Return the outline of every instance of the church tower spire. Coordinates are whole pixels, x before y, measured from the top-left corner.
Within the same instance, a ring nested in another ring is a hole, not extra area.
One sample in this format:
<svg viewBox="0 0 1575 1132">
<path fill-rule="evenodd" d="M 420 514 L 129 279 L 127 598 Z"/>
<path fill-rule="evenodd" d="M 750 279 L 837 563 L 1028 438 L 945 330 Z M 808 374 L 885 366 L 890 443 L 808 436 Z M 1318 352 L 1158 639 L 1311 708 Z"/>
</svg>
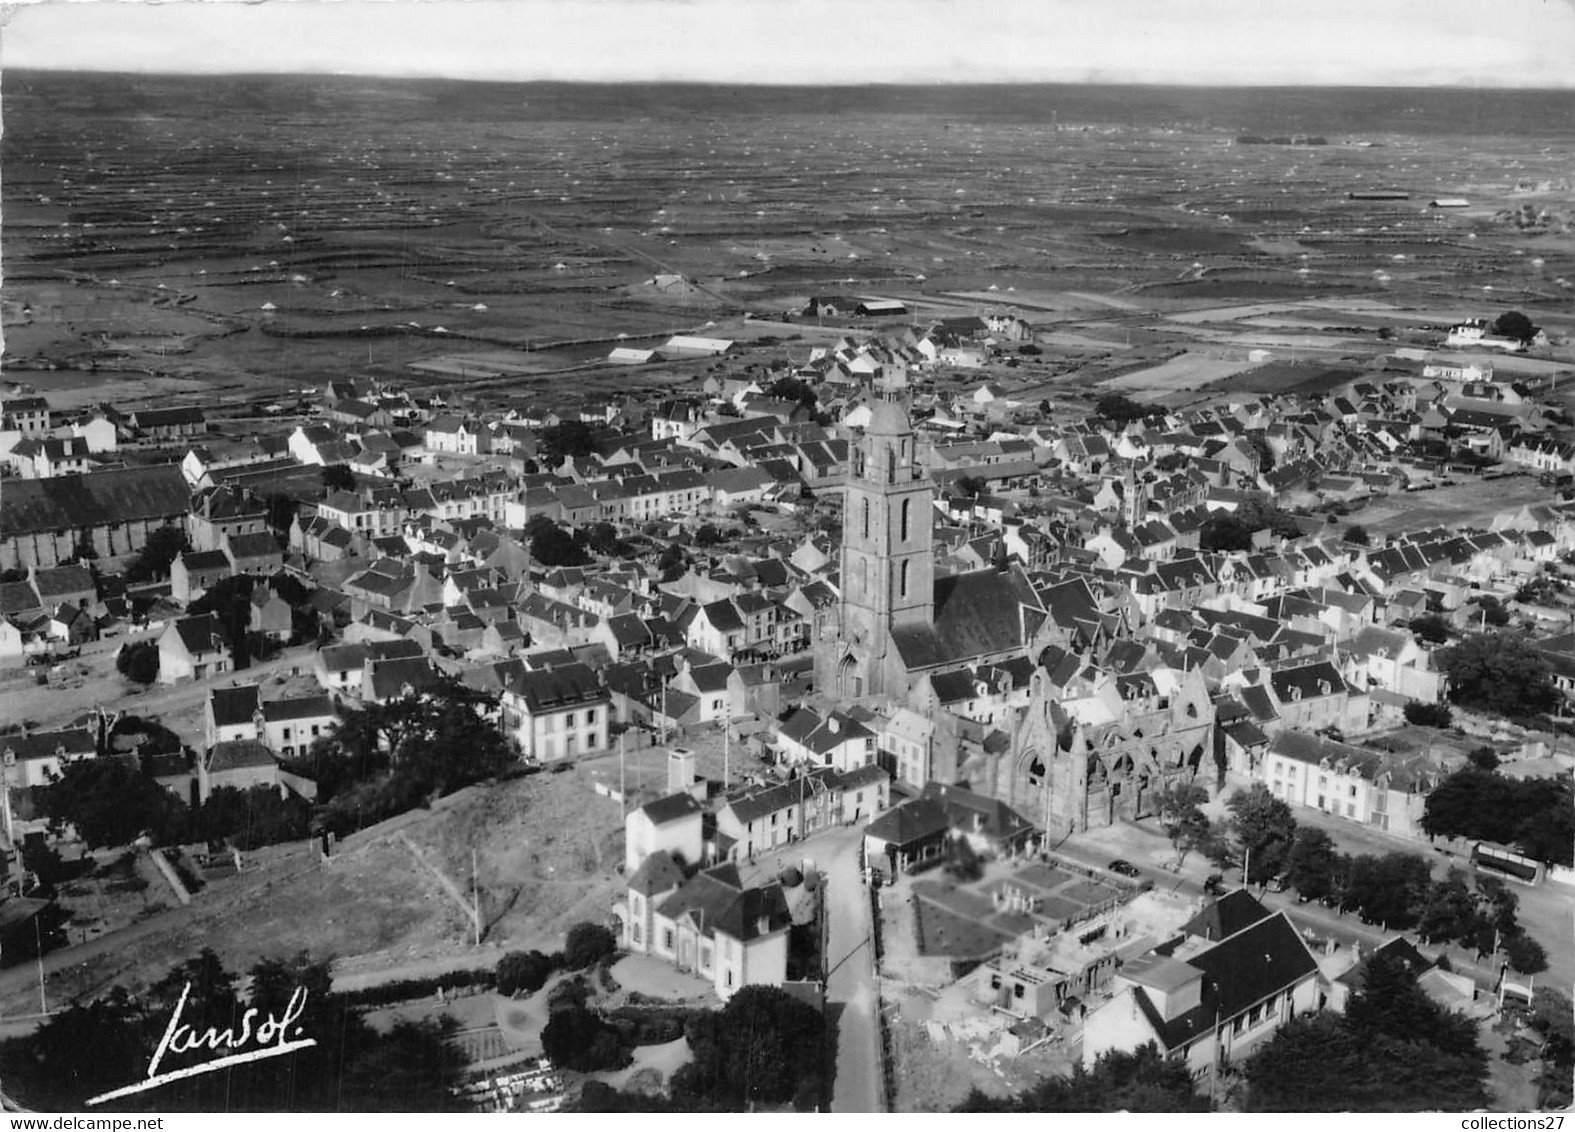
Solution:
<svg viewBox="0 0 1575 1132">
<path fill-rule="evenodd" d="M 933 485 L 916 458 L 916 441 L 900 385 L 878 386 L 864 435 L 853 447 L 844 508 L 841 572 L 842 597 L 833 636 L 817 654 L 816 687 L 843 699 L 872 694 L 904 694 L 899 674 L 906 669 L 893 647 L 892 630 L 934 623 Z"/>
</svg>

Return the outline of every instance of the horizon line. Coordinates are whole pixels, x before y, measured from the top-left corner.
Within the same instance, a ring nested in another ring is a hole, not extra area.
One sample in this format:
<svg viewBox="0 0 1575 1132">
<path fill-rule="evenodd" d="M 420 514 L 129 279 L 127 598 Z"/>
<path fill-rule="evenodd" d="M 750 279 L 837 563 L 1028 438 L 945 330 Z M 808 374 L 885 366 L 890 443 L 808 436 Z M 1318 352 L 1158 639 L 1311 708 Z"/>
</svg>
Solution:
<svg viewBox="0 0 1575 1132">
<path fill-rule="evenodd" d="M 1151 89 L 1417 91 L 1575 93 L 1575 75 L 1563 84 L 1521 84 L 1475 78 L 1469 81 L 1372 83 L 1302 81 L 1298 82 L 1236 82 L 1215 80 L 1116 78 L 1020 78 L 993 80 L 987 78 L 873 79 L 862 82 L 841 82 L 738 79 L 706 79 L 650 76 L 619 79 L 551 76 L 517 77 L 419 72 L 266 69 L 200 70 L 131 69 L 35 64 L 0 68 L 0 83 L 5 74 L 97 75 L 136 78 L 308 78 L 604 87 L 656 85 L 701 88 L 741 87 L 783 89 L 862 90 L 886 88 L 932 88 L 1126 87 Z"/>
</svg>

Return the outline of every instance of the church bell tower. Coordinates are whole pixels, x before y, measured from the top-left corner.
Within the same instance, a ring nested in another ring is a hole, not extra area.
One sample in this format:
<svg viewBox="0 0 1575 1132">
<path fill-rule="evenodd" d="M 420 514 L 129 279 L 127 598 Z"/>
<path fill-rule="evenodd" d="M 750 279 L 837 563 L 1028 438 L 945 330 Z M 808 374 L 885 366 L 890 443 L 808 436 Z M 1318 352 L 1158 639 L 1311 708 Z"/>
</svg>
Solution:
<svg viewBox="0 0 1575 1132">
<path fill-rule="evenodd" d="M 881 694 L 903 695 L 906 691 L 898 676 L 906 668 L 895 652 L 891 630 L 934 623 L 933 485 L 916 460 L 916 442 L 900 388 L 879 389 L 864 436 L 853 447 L 845 497 L 841 568 L 841 598 L 835 624 L 817 640 L 816 689 L 842 699 Z"/>
</svg>

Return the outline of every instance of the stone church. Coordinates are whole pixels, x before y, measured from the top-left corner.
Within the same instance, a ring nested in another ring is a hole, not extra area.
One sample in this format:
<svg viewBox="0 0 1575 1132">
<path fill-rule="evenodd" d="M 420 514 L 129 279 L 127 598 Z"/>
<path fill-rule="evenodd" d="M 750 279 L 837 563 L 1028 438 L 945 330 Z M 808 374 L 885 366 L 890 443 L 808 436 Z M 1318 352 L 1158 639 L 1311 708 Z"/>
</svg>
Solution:
<svg viewBox="0 0 1575 1132">
<path fill-rule="evenodd" d="M 1215 777 L 1214 707 L 1202 672 L 1163 668 L 1120 676 L 1101 673 L 1078 678 L 1065 688 L 1057 687 L 1043 668 L 1031 679 L 1029 704 L 1019 717 L 1008 752 L 966 765 L 961 772 L 980 789 L 1009 804 L 1055 838 L 1154 814 L 1154 798 L 1168 786 L 1200 778 L 1205 785 Z"/>
<path fill-rule="evenodd" d="M 916 439 L 899 391 L 887 390 L 871 406 L 871 420 L 853 450 L 844 506 L 839 602 L 821 612 L 815 622 L 814 687 L 823 698 L 844 702 L 876 697 L 911 706 L 916 688 L 932 674 L 1033 655 L 1064 640 L 1022 567 L 991 568 L 936 578 L 934 540 L 934 484 L 916 458 Z"/>
</svg>

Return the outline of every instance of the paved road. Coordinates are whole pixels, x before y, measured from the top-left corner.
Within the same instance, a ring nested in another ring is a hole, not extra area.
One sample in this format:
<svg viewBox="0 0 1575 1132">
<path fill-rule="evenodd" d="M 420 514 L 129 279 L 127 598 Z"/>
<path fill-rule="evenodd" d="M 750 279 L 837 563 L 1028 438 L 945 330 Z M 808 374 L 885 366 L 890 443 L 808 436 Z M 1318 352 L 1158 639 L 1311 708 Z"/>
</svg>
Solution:
<svg viewBox="0 0 1575 1132">
<path fill-rule="evenodd" d="M 858 860 L 862 829 L 855 828 L 822 834 L 807 849 L 827 872 L 827 910 L 829 918 L 828 963 L 830 970 L 827 989 L 828 1006 L 841 1007 L 832 1111 L 839 1113 L 876 1113 L 884 1110 L 879 1054 L 878 1002 L 869 893 L 863 882 Z"/>
</svg>

